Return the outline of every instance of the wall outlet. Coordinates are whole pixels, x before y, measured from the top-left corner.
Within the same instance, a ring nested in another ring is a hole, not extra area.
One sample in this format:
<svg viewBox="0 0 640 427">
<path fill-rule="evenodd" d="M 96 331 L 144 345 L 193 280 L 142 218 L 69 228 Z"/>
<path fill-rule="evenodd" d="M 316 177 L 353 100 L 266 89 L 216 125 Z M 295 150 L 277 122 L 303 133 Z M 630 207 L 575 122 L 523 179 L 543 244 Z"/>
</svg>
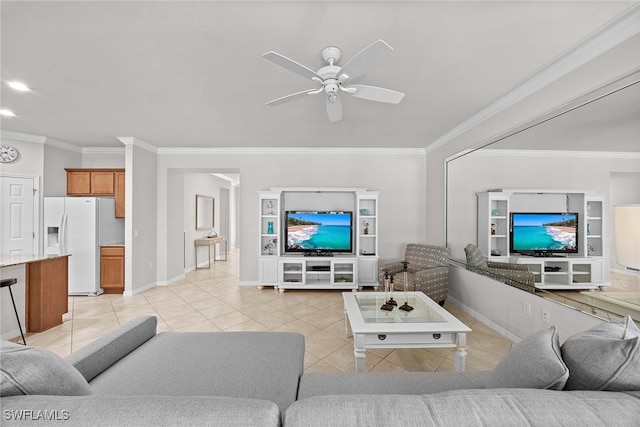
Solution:
<svg viewBox="0 0 640 427">
<path fill-rule="evenodd" d="M 526 315 L 530 316 L 531 314 L 531 304 L 528 302 L 524 302 L 523 305 L 523 313 Z"/>
<path fill-rule="evenodd" d="M 543 309 L 542 312 L 542 320 L 547 323 L 551 322 L 550 321 L 550 314 L 549 310 L 545 309 Z"/>
</svg>

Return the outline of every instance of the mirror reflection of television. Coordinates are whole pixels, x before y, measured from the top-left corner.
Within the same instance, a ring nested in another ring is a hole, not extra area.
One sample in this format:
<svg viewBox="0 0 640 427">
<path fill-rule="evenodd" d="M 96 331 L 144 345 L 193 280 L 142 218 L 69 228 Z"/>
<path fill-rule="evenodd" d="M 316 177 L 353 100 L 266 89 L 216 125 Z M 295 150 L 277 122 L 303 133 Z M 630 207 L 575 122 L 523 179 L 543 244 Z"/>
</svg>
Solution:
<svg viewBox="0 0 640 427">
<path fill-rule="evenodd" d="M 524 255 L 547 256 L 554 254 L 563 254 L 578 253 L 578 213 L 549 213 L 545 212 L 535 213 L 519 213 L 511 212 L 510 217 L 510 252 Z"/>
<path fill-rule="evenodd" d="M 285 227 L 286 237 L 285 252 L 303 252 L 322 251 L 342 253 L 353 253 L 353 247 L 352 237 L 353 217 L 352 212 L 343 211 L 318 212 L 314 211 L 286 211 L 285 216 Z"/>
</svg>

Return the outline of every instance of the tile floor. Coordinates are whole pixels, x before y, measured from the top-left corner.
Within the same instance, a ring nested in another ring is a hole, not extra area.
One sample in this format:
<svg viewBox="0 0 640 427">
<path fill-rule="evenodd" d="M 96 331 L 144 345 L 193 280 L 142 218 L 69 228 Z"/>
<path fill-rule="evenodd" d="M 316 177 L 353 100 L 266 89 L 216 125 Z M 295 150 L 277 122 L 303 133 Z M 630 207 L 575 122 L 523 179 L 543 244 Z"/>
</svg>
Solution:
<svg viewBox="0 0 640 427">
<path fill-rule="evenodd" d="M 65 356 L 132 319 L 145 314 L 158 316 L 158 331 L 292 331 L 304 334 L 306 338 L 305 371 L 328 372 L 355 372 L 352 339 L 346 336 L 341 291 L 288 291 L 280 293 L 271 288 L 239 286 L 238 271 L 238 251 L 230 254 L 228 261 L 216 261 L 210 269 L 191 271 L 184 279 L 167 286 L 160 286 L 131 297 L 119 295 L 103 295 L 96 297 L 69 297 L 69 312 L 65 315 L 63 324 L 41 333 L 28 333 L 27 345 L 46 348 Z M 367 351 L 366 371 L 454 371 L 452 349 L 392 349 Z M 512 345 L 511 341 L 497 334 L 452 304 L 448 302 L 444 307 L 474 330 L 467 336 L 468 352 L 466 370 L 473 371 L 492 369 Z"/>
</svg>

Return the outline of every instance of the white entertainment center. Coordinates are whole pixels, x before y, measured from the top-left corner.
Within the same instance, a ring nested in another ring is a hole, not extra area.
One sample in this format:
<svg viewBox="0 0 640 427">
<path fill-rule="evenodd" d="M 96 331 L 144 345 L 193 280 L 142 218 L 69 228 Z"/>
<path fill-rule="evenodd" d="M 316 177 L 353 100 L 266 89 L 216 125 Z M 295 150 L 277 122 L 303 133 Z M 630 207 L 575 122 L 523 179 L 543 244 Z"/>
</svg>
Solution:
<svg viewBox="0 0 640 427">
<path fill-rule="evenodd" d="M 542 289 L 566 290 L 573 289 L 594 289 L 609 286 L 608 277 L 608 260 L 606 254 L 606 228 L 604 220 L 605 212 L 604 196 L 594 193 L 572 190 L 550 189 L 498 189 L 477 193 L 478 207 L 477 241 L 479 250 L 491 261 L 525 264 L 535 277 L 535 288 Z M 534 256 L 512 253 L 510 238 L 511 226 L 510 221 L 512 213 L 533 213 L 560 212 L 573 212 L 578 214 L 577 241 L 577 253 L 545 256 Z"/>
<path fill-rule="evenodd" d="M 288 289 L 339 289 L 356 290 L 366 286 L 377 286 L 378 276 L 378 192 L 360 188 L 272 188 L 266 191 L 259 191 L 259 286 L 272 286 L 282 292 Z M 287 251 L 286 213 L 291 211 L 340 212 L 350 213 L 352 218 L 351 241 L 351 250 L 346 253 L 335 253 L 311 252 L 303 253 Z"/>
</svg>

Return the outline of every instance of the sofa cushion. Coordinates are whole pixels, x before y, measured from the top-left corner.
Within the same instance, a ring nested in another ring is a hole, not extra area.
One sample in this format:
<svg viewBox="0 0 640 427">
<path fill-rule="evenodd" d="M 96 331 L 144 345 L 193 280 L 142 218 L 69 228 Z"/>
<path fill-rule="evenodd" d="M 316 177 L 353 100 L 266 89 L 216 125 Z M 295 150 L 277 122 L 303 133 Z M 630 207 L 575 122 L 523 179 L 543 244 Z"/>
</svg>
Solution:
<svg viewBox="0 0 640 427">
<path fill-rule="evenodd" d="M 498 364 L 487 380 L 487 388 L 528 388 L 562 390 L 569 376 L 569 371 L 562 359 L 558 334 L 555 326 L 532 334 L 513 346 L 511 350 Z"/>
<path fill-rule="evenodd" d="M 487 262 L 485 258 L 480 251 L 475 245 L 469 244 L 465 248 L 465 252 L 467 263 L 467 265 L 474 267 L 481 268 L 488 268 Z"/>
<path fill-rule="evenodd" d="M 83 376 L 71 365 L 55 353 L 39 348 L 25 346 L 4 341 L 0 345 L 0 396 L 4 397 L 18 395 L 86 395 L 92 393 L 89 385 Z"/>
<path fill-rule="evenodd" d="M 400 372 L 328 373 L 321 372 L 313 373 L 304 373 L 301 378 L 298 393 L 298 400 L 320 395 L 362 394 L 365 389 L 368 394 L 402 394 L 415 395 L 430 394 L 459 389 L 483 389 L 490 374 L 489 370 L 480 372 Z"/>
<path fill-rule="evenodd" d="M 4 398 L 2 402 L 2 427 L 34 425 L 39 426 L 82 427 L 117 427 L 197 426 L 220 427 L 234 426 L 247 427 L 280 427 L 280 410 L 275 403 L 263 400 L 208 396 L 101 396 L 93 394 L 88 396 L 17 396 Z"/>
<path fill-rule="evenodd" d="M 542 427 L 583 425 L 596 426 L 636 426 L 640 415 L 640 400 L 628 394 L 593 391 L 564 391 L 508 388 L 503 389 L 458 390 L 420 396 L 396 395 L 344 395 L 320 396 L 296 401 L 286 411 L 284 425 L 288 427 L 341 426 L 496 426 L 538 426 Z"/>
<path fill-rule="evenodd" d="M 113 331 L 93 341 L 87 345 L 74 352 L 65 359 L 70 363 L 84 376 L 87 381 L 90 381 L 119 360 L 137 348 L 156 334 L 157 324 L 157 318 L 154 316 L 147 315 L 138 317 Z"/>
<path fill-rule="evenodd" d="M 304 336 L 296 333 L 272 332 L 163 332 L 156 335 L 92 380 L 90 384 L 95 394 L 107 395 L 222 396 L 271 400 L 284 410 L 295 400 L 300 376 L 303 372 L 304 352 Z"/>
<path fill-rule="evenodd" d="M 628 316 L 619 320 L 603 323 L 583 332 L 568 338 L 562 346 L 562 356 L 569 369 L 570 374 L 565 388 L 569 390 L 596 390 L 619 391 L 640 390 L 640 330 L 629 315 Z"/>
</svg>

